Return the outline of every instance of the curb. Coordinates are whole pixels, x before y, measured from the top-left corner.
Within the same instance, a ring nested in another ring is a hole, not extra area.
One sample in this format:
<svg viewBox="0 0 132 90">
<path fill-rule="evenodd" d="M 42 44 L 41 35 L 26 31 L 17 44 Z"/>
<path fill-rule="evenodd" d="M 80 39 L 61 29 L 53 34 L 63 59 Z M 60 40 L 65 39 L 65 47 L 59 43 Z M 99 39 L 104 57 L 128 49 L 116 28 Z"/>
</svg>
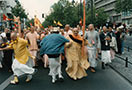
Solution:
<svg viewBox="0 0 132 90">
<path fill-rule="evenodd" d="M 121 76 L 132 85 L 132 81 L 131 81 L 122 74 L 111 65 L 109 63 L 109 67 L 112 69 Z"/>
</svg>

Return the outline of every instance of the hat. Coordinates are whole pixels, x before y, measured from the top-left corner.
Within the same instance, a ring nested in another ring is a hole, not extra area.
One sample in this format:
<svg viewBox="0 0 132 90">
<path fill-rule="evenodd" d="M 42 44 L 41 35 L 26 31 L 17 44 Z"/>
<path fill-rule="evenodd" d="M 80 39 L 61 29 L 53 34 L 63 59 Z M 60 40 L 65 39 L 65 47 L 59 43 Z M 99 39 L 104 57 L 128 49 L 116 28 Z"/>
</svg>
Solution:
<svg viewBox="0 0 132 90">
<path fill-rule="evenodd" d="M 122 29 L 125 27 L 122 25 L 117 28 Z"/>
<path fill-rule="evenodd" d="M 52 32 L 59 32 L 59 28 L 58 27 L 54 27 L 51 31 Z"/>
</svg>

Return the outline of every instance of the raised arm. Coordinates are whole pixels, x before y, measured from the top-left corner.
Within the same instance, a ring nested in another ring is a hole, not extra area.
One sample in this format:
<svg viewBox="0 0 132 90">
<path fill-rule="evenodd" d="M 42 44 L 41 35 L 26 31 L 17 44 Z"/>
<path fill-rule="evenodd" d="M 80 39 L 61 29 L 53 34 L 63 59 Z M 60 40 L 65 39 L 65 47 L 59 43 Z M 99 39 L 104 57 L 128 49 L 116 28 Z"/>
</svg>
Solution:
<svg viewBox="0 0 132 90">
<path fill-rule="evenodd" d="M 11 48 L 8 46 L 4 48 L 0 48 L 0 51 L 6 50 L 10 50 Z"/>
<path fill-rule="evenodd" d="M 21 38 L 22 37 L 21 30 L 21 24 L 20 17 L 18 17 L 14 16 L 14 21 L 18 23 L 18 29 L 19 37 Z"/>
</svg>

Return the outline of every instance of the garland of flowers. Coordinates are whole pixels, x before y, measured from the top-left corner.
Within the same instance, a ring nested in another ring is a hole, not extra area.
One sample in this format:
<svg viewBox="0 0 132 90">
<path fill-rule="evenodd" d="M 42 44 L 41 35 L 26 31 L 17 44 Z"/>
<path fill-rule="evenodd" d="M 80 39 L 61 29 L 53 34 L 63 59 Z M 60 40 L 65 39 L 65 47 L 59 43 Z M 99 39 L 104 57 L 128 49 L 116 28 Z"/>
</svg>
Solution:
<svg viewBox="0 0 132 90">
<path fill-rule="evenodd" d="M 15 41 L 11 40 L 10 42 L 3 43 L 2 42 L 1 47 L 7 46 L 11 46 L 16 43 L 17 43 L 18 39 L 14 40 Z"/>
</svg>

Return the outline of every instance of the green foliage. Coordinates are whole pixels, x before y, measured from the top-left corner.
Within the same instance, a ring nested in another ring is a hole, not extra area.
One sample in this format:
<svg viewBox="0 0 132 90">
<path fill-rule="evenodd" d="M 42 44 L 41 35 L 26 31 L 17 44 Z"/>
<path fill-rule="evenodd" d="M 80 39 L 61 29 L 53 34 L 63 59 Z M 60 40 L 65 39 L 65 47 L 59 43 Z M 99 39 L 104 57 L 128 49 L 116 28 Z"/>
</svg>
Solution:
<svg viewBox="0 0 132 90">
<path fill-rule="evenodd" d="M 25 13 L 25 9 L 23 8 L 19 2 L 15 2 L 17 3 L 15 7 L 13 7 L 11 11 L 14 16 L 18 17 L 19 16 L 22 22 L 23 20 L 22 21 L 23 18 L 27 19 L 27 14 Z"/>
<path fill-rule="evenodd" d="M 26 24 L 27 27 L 30 27 L 30 22 L 33 26 L 34 24 L 34 19 L 32 17 L 32 19 L 27 21 Z"/>
<path fill-rule="evenodd" d="M 43 21 L 43 26 L 46 27 L 51 25 L 53 26 L 57 26 L 53 23 L 54 19 L 56 21 L 60 21 L 63 25 L 63 26 L 67 24 L 70 24 L 70 26 L 74 27 L 79 24 L 80 18 L 81 16 L 82 18 L 83 13 L 84 12 L 80 10 L 80 7 L 81 6 L 81 10 L 82 9 L 83 9 L 82 3 L 81 5 L 80 4 L 81 3 L 74 3 L 74 6 L 73 3 L 68 1 L 69 0 L 59 0 L 58 2 L 54 4 L 51 8 L 51 13 L 47 16 L 46 17 L 44 23 Z M 95 10 L 95 8 L 94 8 L 93 12 L 94 16 L 93 14 L 94 18 L 93 16 L 94 21 L 93 24 L 98 25 L 104 25 L 102 24 L 106 23 L 108 17 L 109 16 L 104 13 L 104 9 Z M 90 24 L 92 22 L 91 18 L 92 20 L 91 15 L 91 9 L 90 11 L 89 7 L 86 6 L 86 25 Z M 96 14 L 97 12 L 98 16 L 96 18 Z"/>
<path fill-rule="evenodd" d="M 104 14 L 104 9 L 102 8 L 98 10 L 97 9 L 95 16 L 96 14 L 95 21 L 96 19 L 95 25 L 97 26 L 101 26 L 106 24 L 104 23 L 106 23 L 109 16 L 105 13 Z"/>
<path fill-rule="evenodd" d="M 115 9 L 115 10 L 117 13 L 130 11 L 131 8 L 132 10 L 132 0 L 116 0 Z"/>
<path fill-rule="evenodd" d="M 94 6 L 93 11 L 93 15 L 94 13 L 93 18 L 93 24 L 96 26 L 100 26 L 104 25 L 107 21 L 107 19 L 109 16 L 105 13 L 103 8 L 96 10 Z M 91 15 L 91 10 L 89 10 L 86 14 L 86 25 L 87 25 L 91 24 L 92 20 Z"/>
<path fill-rule="evenodd" d="M 56 21 L 60 21 L 63 25 L 64 26 L 66 24 L 71 24 L 69 25 L 74 26 L 78 24 L 79 23 L 78 6 L 79 6 L 76 2 L 74 6 L 71 2 L 70 2 L 67 0 L 60 0 L 59 2 L 54 4 L 51 8 L 52 11 L 51 11 L 50 15 L 46 16 L 45 21 L 44 20 L 43 25 L 47 27 L 47 26 L 51 25 L 55 26 L 56 25 L 52 22 L 55 20 Z"/>
</svg>

